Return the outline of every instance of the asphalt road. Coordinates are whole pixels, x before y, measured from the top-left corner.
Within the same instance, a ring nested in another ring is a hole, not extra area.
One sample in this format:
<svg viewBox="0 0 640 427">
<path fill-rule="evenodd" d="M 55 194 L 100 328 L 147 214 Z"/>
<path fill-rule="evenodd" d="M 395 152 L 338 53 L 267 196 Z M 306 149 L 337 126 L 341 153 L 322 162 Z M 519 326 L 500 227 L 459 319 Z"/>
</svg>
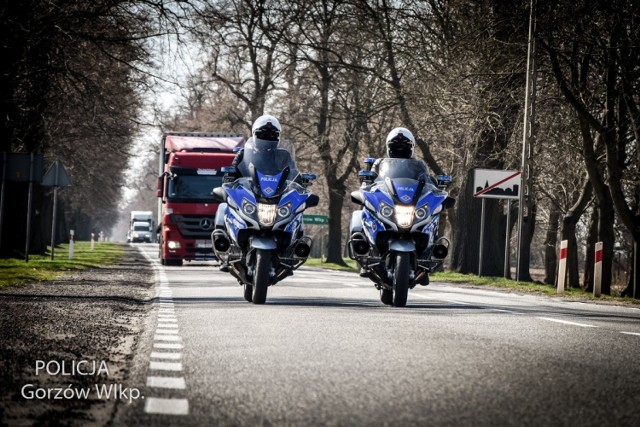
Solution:
<svg viewBox="0 0 640 427">
<path fill-rule="evenodd" d="M 160 267 L 156 260 L 156 246 L 140 245 L 156 265 L 158 297 L 137 355 L 132 381 L 138 383 L 144 397 L 129 405 L 121 405 L 115 420 L 116 425 L 317 426 L 504 425 L 640 425 L 640 309 L 632 307 L 567 301 L 528 295 L 465 288 L 436 283 L 411 290 L 406 308 L 382 306 L 373 284 L 355 274 L 303 268 L 268 291 L 267 303 L 262 307 L 245 302 L 235 279 L 211 265 L 191 263 L 181 267 Z"/>
</svg>

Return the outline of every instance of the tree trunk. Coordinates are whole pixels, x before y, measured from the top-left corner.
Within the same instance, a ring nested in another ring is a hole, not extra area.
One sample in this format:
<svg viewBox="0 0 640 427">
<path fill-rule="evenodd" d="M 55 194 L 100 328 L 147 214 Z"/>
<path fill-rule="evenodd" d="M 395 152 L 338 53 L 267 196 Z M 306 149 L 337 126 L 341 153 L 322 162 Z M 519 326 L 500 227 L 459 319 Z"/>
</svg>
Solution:
<svg viewBox="0 0 640 427">
<path fill-rule="evenodd" d="M 598 239 L 598 233 L 599 211 L 596 206 L 593 211 L 589 222 L 587 240 L 585 249 L 586 253 L 584 268 L 583 281 L 583 289 L 587 292 L 593 292 L 593 275 L 594 257 L 590 254 L 594 254 L 595 244 Z"/>
<path fill-rule="evenodd" d="M 346 265 L 342 256 L 342 250 L 343 246 L 342 241 L 342 211 L 344 202 L 345 188 L 343 184 L 338 184 L 334 182 L 329 182 L 329 238 L 327 258 L 326 262 L 331 263 L 335 263 L 341 265 Z"/>
<path fill-rule="evenodd" d="M 568 240 L 567 255 L 567 266 L 569 287 L 576 288 L 580 288 L 579 260 L 578 253 L 579 255 L 576 233 L 577 224 L 584 213 L 588 205 L 592 199 L 593 192 L 593 188 L 590 181 L 587 177 L 577 201 L 564 216 L 562 230 L 562 240 Z"/>
<path fill-rule="evenodd" d="M 628 273 L 629 277 L 626 288 L 623 291 L 621 295 L 624 297 L 631 297 L 636 299 L 640 299 L 640 278 L 640 232 L 633 236 L 634 238 L 634 247 L 632 250 L 630 263 L 631 267 Z"/>
<path fill-rule="evenodd" d="M 544 283 L 552 285 L 556 283 L 555 282 L 558 263 L 557 254 L 557 240 L 559 225 L 560 213 L 559 208 L 555 207 L 551 210 L 544 245 L 544 252 L 545 274 Z"/>
</svg>

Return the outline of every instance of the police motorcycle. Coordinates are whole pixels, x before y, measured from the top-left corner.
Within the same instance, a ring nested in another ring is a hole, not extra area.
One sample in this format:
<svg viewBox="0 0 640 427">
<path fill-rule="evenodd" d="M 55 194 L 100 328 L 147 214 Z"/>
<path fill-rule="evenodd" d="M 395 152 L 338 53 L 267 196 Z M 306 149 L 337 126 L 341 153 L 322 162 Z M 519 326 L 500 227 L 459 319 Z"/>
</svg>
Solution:
<svg viewBox="0 0 640 427">
<path fill-rule="evenodd" d="M 215 228 L 212 234 L 212 241 L 215 254 L 244 288 L 244 299 L 255 304 L 265 304 L 268 288 L 290 275 L 308 259 L 313 240 L 304 235 L 303 211 L 318 204 L 319 198 L 307 189 L 316 178 L 314 174 L 300 174 L 297 180 L 288 165 L 281 170 L 274 166 L 278 163 L 267 155 L 254 159 L 248 166 L 249 176 L 239 178 L 231 182 L 227 182 L 213 190 L 214 196 L 223 203 L 219 205 L 215 219 Z M 237 170 L 231 166 L 221 170 L 228 174 L 235 174 Z"/>
<path fill-rule="evenodd" d="M 450 242 L 446 237 L 438 237 L 438 226 L 441 213 L 455 204 L 455 200 L 444 190 L 451 184 L 451 176 L 439 176 L 435 179 L 427 175 L 421 160 L 391 158 L 383 160 L 378 175 L 370 169 L 375 159 L 366 158 L 367 169 L 359 172 L 362 185 L 360 189 L 351 193 L 351 200 L 364 208 L 353 212 L 350 225 L 349 256 L 361 266 L 361 276 L 370 278 L 380 292 L 381 303 L 403 308 L 407 301 L 408 291 L 418 284 L 426 286 L 429 282 L 429 273 L 440 267 L 448 253 Z"/>
</svg>

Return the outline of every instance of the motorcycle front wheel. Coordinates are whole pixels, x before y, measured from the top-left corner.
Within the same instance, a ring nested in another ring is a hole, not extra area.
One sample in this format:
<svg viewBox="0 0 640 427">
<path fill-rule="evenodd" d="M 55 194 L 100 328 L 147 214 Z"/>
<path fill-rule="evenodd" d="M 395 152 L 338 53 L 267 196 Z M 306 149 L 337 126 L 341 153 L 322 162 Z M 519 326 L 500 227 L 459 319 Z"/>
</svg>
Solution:
<svg viewBox="0 0 640 427">
<path fill-rule="evenodd" d="M 392 305 L 393 301 L 393 290 L 387 289 L 381 289 L 380 292 L 380 298 L 382 303 L 386 305 Z"/>
<path fill-rule="evenodd" d="M 257 249 L 256 251 L 255 268 L 253 278 L 253 293 L 252 298 L 254 304 L 264 304 L 266 300 L 269 281 L 270 281 L 271 259 L 271 251 L 267 250 Z"/>
<path fill-rule="evenodd" d="M 248 302 L 252 302 L 253 296 L 253 285 L 249 284 L 244 284 L 244 299 Z"/>
<path fill-rule="evenodd" d="M 405 252 L 397 253 L 396 258 L 394 277 L 394 286 L 393 305 L 396 307 L 405 307 L 406 305 L 408 293 L 411 268 L 410 263 L 410 254 Z"/>
</svg>

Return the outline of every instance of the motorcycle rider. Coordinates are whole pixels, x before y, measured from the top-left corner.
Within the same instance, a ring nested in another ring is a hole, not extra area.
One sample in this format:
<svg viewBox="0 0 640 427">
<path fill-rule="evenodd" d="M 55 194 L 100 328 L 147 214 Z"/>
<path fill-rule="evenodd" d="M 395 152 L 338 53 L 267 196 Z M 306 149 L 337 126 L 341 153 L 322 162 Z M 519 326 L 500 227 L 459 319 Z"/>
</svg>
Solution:
<svg viewBox="0 0 640 427">
<path fill-rule="evenodd" d="M 278 169 L 283 169 L 288 166 L 289 168 L 289 180 L 297 180 L 299 174 L 295 163 L 289 151 L 278 147 L 280 140 L 281 126 L 277 118 L 271 115 L 263 115 L 254 121 L 252 128 L 252 136 L 245 145 L 245 148 L 240 150 L 234 159 L 231 166 L 237 168 L 234 174 L 229 173 L 225 175 L 225 182 L 232 181 L 243 176 L 250 177 L 249 166 L 257 157 L 265 155 L 272 156 Z"/>
<path fill-rule="evenodd" d="M 424 179 L 428 182 L 431 181 L 427 165 L 423 160 L 414 158 L 415 147 L 416 143 L 413 134 L 407 128 L 401 127 L 396 127 L 388 133 L 386 140 L 386 145 L 387 157 L 376 159 L 371 170 L 377 174 L 376 179 L 383 179 L 386 175 L 386 170 L 389 163 L 388 159 L 411 159 L 411 162 L 418 165 L 419 172 L 415 179 Z"/>
</svg>

